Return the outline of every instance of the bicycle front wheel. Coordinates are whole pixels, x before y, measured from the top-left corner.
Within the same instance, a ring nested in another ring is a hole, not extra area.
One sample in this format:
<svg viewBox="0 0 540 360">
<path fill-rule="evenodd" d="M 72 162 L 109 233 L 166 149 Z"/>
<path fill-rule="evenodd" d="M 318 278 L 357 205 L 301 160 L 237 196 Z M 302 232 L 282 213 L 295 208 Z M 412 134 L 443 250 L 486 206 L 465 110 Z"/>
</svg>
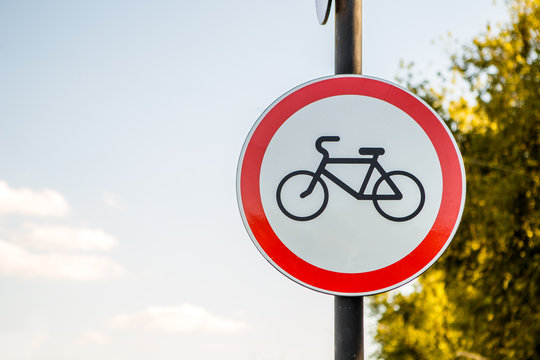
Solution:
<svg viewBox="0 0 540 360">
<path fill-rule="evenodd" d="M 425 193 L 422 183 L 413 175 L 404 171 L 399 170 L 389 172 L 385 174 L 375 182 L 373 189 L 374 198 L 373 203 L 379 214 L 389 220 L 399 222 L 407 221 L 413 218 L 419 214 L 423 207 L 425 202 Z M 402 197 L 393 196 L 387 193 L 391 188 L 390 183 L 396 186 L 401 193 Z"/>
<path fill-rule="evenodd" d="M 288 217 L 297 221 L 306 221 L 314 219 L 322 213 L 326 207 L 328 202 L 328 190 L 327 186 L 321 178 L 315 175 L 315 173 L 305 170 L 299 170 L 291 173 L 284 177 L 279 184 L 276 193 L 276 200 L 281 211 Z M 313 181 L 316 181 L 315 187 L 311 193 L 305 193 Z"/>
</svg>

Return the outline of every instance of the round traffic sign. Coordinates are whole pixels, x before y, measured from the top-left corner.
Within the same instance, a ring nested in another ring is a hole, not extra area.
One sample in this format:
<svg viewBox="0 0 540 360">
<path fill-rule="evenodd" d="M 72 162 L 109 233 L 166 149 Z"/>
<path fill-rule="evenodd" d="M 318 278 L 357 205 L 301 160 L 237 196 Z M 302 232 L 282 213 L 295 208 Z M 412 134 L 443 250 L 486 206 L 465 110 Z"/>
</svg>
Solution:
<svg viewBox="0 0 540 360">
<path fill-rule="evenodd" d="M 307 287 L 330 294 L 356 296 L 374 294 L 395 288 L 416 278 L 438 259 L 449 244 L 459 224 L 465 200 L 465 174 L 460 152 L 450 132 L 442 120 L 425 102 L 409 91 L 386 81 L 365 76 L 339 75 L 314 80 L 299 86 L 280 97 L 260 116 L 247 137 L 240 156 L 237 177 L 237 196 L 243 222 L 256 247 L 271 264 L 291 279 Z"/>
<path fill-rule="evenodd" d="M 316 0 L 316 7 L 317 17 L 320 25 L 325 25 L 329 17 L 330 10 L 331 6 L 331 0 Z"/>
</svg>

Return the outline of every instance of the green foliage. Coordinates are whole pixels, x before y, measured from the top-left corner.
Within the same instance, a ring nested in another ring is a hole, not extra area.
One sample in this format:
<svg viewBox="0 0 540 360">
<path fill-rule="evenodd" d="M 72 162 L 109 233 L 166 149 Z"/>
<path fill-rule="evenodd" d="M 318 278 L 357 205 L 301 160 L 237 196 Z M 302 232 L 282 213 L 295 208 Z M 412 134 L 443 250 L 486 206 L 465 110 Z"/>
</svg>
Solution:
<svg viewBox="0 0 540 360">
<path fill-rule="evenodd" d="M 378 328 L 377 339 L 384 346 L 381 358 L 410 360 L 425 359 L 452 359 L 458 348 L 460 333 L 452 329 L 456 321 L 455 316 L 456 310 L 454 305 L 448 300 L 443 281 L 443 272 L 433 269 L 422 278 L 422 291 L 418 289 L 407 296 L 397 292 L 388 293 L 378 296 L 376 305 L 372 304 L 381 315 Z"/>
<path fill-rule="evenodd" d="M 540 200 L 540 0 L 515 0 L 511 9 L 512 23 L 496 31 L 490 28 L 459 56 L 453 58 L 456 73 L 469 85 L 475 100 L 458 99 L 445 104 L 444 94 L 438 94 L 423 85 L 416 86 L 416 91 L 432 103 L 454 130 L 463 155 L 467 177 L 467 200 L 462 223 L 450 247 L 436 265 L 418 280 L 418 291 L 409 295 L 391 294 L 374 298 L 372 308 L 380 317 L 377 338 L 382 347 L 379 355 L 380 359 L 540 359 L 540 212 L 538 204 Z"/>
</svg>

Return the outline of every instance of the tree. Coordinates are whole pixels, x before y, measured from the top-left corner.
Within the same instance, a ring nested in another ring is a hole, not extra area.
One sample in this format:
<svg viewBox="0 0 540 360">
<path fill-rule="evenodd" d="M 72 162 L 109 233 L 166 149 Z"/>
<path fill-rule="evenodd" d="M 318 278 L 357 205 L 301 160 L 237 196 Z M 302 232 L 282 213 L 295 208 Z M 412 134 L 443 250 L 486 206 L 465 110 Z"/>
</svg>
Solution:
<svg viewBox="0 0 540 360">
<path fill-rule="evenodd" d="M 540 359 L 540 193 L 539 189 L 540 179 L 540 0 L 514 0 L 511 5 L 511 23 L 496 30 L 489 28 L 458 56 L 453 57 L 454 70 L 469 87 L 474 100 L 461 99 L 449 101 L 445 98 L 446 92 L 436 92 L 423 83 L 413 86 L 414 90 L 432 104 L 453 130 L 463 155 L 467 177 L 467 200 L 461 225 L 450 247 L 433 268 L 418 279 L 415 291 L 408 295 L 392 293 L 373 298 L 372 310 L 380 316 L 377 338 L 381 345 L 380 359 L 453 359 L 462 358 L 485 359 Z"/>
</svg>

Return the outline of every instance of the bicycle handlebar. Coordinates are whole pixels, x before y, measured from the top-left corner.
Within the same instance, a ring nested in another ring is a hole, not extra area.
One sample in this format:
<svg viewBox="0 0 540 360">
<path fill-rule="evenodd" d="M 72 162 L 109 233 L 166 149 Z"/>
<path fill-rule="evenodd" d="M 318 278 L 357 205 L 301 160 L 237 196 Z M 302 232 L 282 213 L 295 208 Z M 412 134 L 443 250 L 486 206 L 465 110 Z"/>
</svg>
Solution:
<svg viewBox="0 0 540 360">
<path fill-rule="evenodd" d="M 329 157 L 329 152 L 321 146 L 323 142 L 328 142 L 333 141 L 331 142 L 336 142 L 340 140 L 340 136 L 320 136 L 316 141 L 315 146 L 318 152 L 319 152 L 324 155 L 322 156 Z"/>
</svg>

